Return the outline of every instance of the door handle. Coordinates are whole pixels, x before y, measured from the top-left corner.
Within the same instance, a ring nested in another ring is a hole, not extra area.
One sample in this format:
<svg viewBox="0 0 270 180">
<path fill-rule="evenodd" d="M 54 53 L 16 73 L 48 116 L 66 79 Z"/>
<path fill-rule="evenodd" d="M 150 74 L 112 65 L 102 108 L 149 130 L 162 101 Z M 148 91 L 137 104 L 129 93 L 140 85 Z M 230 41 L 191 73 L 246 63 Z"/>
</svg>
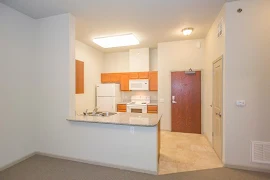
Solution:
<svg viewBox="0 0 270 180">
<path fill-rule="evenodd" d="M 175 101 L 175 96 L 172 96 L 172 103 L 174 104 L 178 103 Z"/>
</svg>

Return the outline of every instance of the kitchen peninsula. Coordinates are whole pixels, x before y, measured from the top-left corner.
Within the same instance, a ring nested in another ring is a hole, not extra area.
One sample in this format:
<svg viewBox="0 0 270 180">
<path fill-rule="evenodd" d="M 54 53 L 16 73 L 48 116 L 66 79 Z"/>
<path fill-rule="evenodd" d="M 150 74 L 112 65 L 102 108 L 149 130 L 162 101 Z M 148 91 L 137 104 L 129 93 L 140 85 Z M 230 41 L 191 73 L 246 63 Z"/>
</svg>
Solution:
<svg viewBox="0 0 270 180">
<path fill-rule="evenodd" d="M 91 148 L 88 156 L 87 163 L 119 168 L 124 169 L 153 174 L 157 174 L 158 170 L 159 142 L 159 122 L 161 117 L 156 114 L 136 113 L 118 113 L 111 116 L 76 116 L 67 118 L 73 127 L 83 126 L 89 130 L 87 136 L 81 137 L 84 142 L 87 138 L 87 142 Z"/>
</svg>

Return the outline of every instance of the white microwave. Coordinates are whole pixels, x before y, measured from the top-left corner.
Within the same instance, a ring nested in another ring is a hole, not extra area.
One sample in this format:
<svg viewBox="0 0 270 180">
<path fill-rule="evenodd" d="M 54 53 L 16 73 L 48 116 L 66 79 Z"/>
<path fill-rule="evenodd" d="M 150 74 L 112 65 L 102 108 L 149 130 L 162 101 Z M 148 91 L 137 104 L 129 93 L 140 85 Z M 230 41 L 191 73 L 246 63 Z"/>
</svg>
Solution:
<svg viewBox="0 0 270 180">
<path fill-rule="evenodd" d="M 138 90 L 136 91 L 144 90 L 148 91 L 149 89 L 149 80 L 147 79 L 137 79 L 133 80 L 129 80 L 129 90 Z"/>
</svg>

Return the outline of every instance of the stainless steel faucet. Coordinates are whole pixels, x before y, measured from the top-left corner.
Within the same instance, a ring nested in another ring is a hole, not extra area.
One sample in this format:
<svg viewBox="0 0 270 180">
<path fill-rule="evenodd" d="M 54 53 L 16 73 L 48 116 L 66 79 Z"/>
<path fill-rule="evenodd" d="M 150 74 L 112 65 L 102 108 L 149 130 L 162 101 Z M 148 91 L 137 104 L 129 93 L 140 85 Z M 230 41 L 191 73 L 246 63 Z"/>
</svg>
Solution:
<svg viewBox="0 0 270 180">
<path fill-rule="evenodd" d="M 83 113 L 84 116 L 86 116 L 88 112 L 88 109 L 86 109 Z"/>
<path fill-rule="evenodd" d="M 95 107 L 92 112 L 92 115 L 95 115 L 97 112 L 99 108 L 97 107 Z"/>
</svg>

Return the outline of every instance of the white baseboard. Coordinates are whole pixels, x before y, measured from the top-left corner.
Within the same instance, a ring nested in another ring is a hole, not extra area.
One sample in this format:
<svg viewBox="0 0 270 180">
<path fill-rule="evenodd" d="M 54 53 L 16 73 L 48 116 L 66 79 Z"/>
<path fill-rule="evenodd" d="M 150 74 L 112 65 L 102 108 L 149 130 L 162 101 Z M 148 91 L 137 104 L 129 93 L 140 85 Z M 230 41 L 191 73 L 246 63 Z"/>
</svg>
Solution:
<svg viewBox="0 0 270 180">
<path fill-rule="evenodd" d="M 37 153 L 34 152 L 32 153 L 27 155 L 23 157 L 8 164 L 0 168 L 0 172 L 13 166 L 23 161 L 24 161 L 29 158 L 35 155 Z"/>
<path fill-rule="evenodd" d="M 156 175 L 158 175 L 158 171 L 153 171 L 140 169 L 126 166 L 121 166 L 112 164 L 96 162 L 92 161 L 84 160 L 75 158 L 71 158 L 69 157 L 56 155 L 48 153 L 38 152 L 35 153 L 38 155 L 40 155 L 54 158 L 66 160 L 77 162 L 88 164 L 101 166 L 106 167 L 119 169 L 123 170 L 127 170 L 137 172 L 149 174 Z"/>
<path fill-rule="evenodd" d="M 232 165 L 228 164 L 224 164 L 224 167 L 229 168 L 243 170 L 252 171 L 259 172 L 270 173 L 270 170 L 268 169 L 262 169 L 250 167 L 244 166 Z"/>
</svg>

